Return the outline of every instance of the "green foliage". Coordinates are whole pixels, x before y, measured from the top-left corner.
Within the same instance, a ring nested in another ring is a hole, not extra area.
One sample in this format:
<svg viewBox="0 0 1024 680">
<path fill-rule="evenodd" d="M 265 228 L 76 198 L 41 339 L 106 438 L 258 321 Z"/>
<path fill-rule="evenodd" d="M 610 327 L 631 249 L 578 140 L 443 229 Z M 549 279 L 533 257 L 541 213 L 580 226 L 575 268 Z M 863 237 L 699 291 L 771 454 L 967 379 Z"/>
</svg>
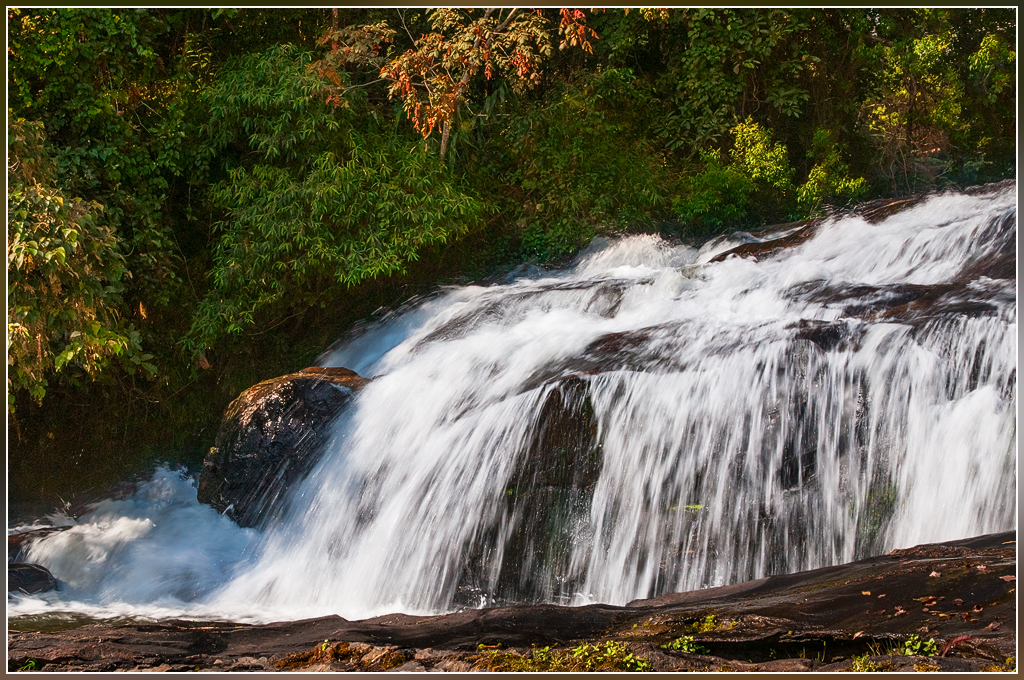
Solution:
<svg viewBox="0 0 1024 680">
<path fill-rule="evenodd" d="M 677 11 L 666 18 L 666 28 L 680 35 L 679 47 L 671 53 L 674 60 L 662 77 L 663 86 L 668 92 L 670 108 L 659 130 L 669 149 L 699 148 L 720 139 L 738 117 L 743 118 L 751 105 L 763 101 L 787 117 L 799 117 L 803 106 L 809 98 L 808 92 L 796 82 L 795 75 L 818 60 L 803 48 L 803 36 L 809 28 L 801 13 L 779 9 L 769 10 L 696 9 Z"/>
<path fill-rule="evenodd" d="M 704 149 L 701 153 L 701 170 L 684 181 L 681 196 L 674 199 L 673 208 L 676 215 L 687 224 L 689 234 L 702 235 L 718 232 L 726 227 L 738 225 L 747 214 L 750 196 L 754 188 L 752 181 L 735 167 L 723 164 L 720 152 Z"/>
<path fill-rule="evenodd" d="M 342 320 L 441 283 L 483 278 L 528 258 L 555 262 L 597 235 L 658 227 L 674 214 L 691 237 L 794 219 L 867 198 L 1002 179 L 1016 174 L 1016 14 L 1013 8 L 518 10 L 501 10 L 287 9 L 8 9 L 8 64 L 9 164 L 9 395 L 15 395 L 27 444 L 13 470 L 31 470 L 31 460 L 60 461 L 58 450 L 96 450 L 90 471 L 131 451 L 157 450 L 158 431 L 204 450 L 218 414 L 201 413 L 269 374 L 292 369 L 279 349 L 305 343 L 289 362 L 312 356 L 341 332 Z M 73 442 L 46 438 L 85 399 L 105 404 L 106 414 Z M 857 550 L 867 550 L 892 508 L 880 497 L 861 508 Z M 218 344 L 225 349 L 203 373 L 185 361 Z M 447 168 L 438 159 L 438 147 L 449 148 Z"/>
<path fill-rule="evenodd" d="M 679 651 L 692 654 L 706 654 L 711 653 L 709 649 L 696 643 L 693 636 L 683 636 L 673 640 L 669 643 L 661 646 L 661 648 Z"/>
<path fill-rule="evenodd" d="M 13 410 L 16 391 L 24 389 L 39 403 L 44 397 L 49 378 L 57 375 L 76 384 L 94 378 L 117 357 L 129 372 L 142 371 L 155 375 L 151 354 L 142 353 L 138 331 L 121 320 L 123 283 L 127 273 L 120 242 L 106 223 L 102 205 L 69 198 L 52 184 L 53 160 L 46 150 L 42 123 L 30 123 L 9 113 L 8 136 L 8 227 L 7 236 L 8 290 L 8 408 Z"/>
<path fill-rule="evenodd" d="M 809 214 L 817 214 L 823 205 L 834 204 L 851 204 L 863 197 L 868 189 L 864 177 L 850 178 L 848 166 L 842 161 L 838 144 L 830 131 L 820 128 L 815 131 L 812 148 L 808 153 L 808 157 L 816 161 L 805 182 L 797 188 L 797 201 L 802 210 Z"/>
<path fill-rule="evenodd" d="M 490 649 L 486 657 L 486 670 L 491 671 L 522 672 L 590 672 L 598 671 L 627 672 L 647 672 L 652 669 L 649 661 L 633 654 L 625 644 L 613 640 L 595 644 L 583 643 L 570 650 L 552 650 L 548 645 L 542 648 L 534 647 L 527 655 Z"/>
<path fill-rule="evenodd" d="M 785 146 L 772 140 L 770 132 L 749 118 L 732 129 L 735 141 L 731 154 L 731 163 L 724 165 L 720 153 L 708 150 L 701 152 L 702 165 L 700 171 L 686 179 L 682 186 L 682 195 L 673 200 L 673 208 L 677 216 L 688 224 L 688 233 L 696 235 L 705 235 L 751 222 L 760 222 L 789 214 L 793 189 L 792 179 L 794 172 L 788 161 L 788 152 Z"/>
<path fill-rule="evenodd" d="M 583 644 L 573 649 L 570 653 L 573 658 L 579 660 L 587 671 L 602 670 L 637 672 L 651 671 L 651 666 L 647 660 L 637 657 L 623 644 L 615 641 L 607 641 L 597 645 Z"/>
<path fill-rule="evenodd" d="M 22 666 L 17 669 L 19 672 L 26 671 L 34 671 L 39 669 L 40 665 L 37 659 L 29 657 L 25 661 Z"/>
<path fill-rule="evenodd" d="M 853 656 L 850 671 L 853 672 L 876 672 L 883 671 L 884 667 L 870 660 L 868 653 L 861 656 Z"/>
<path fill-rule="evenodd" d="M 709 614 L 703 619 L 695 624 L 695 632 L 708 632 L 716 630 L 721 625 L 715 613 Z"/>
<path fill-rule="evenodd" d="M 732 152 L 733 165 L 751 181 L 757 190 L 773 190 L 782 195 L 792 190 L 793 170 L 789 164 L 787 147 L 779 142 L 773 142 L 770 132 L 748 117 L 745 121 L 734 127 L 731 131 L 735 139 L 734 148 Z"/>
<path fill-rule="evenodd" d="M 403 271 L 425 246 L 454 239 L 482 218 L 482 204 L 462 190 L 426 150 L 378 123 L 378 116 L 365 108 L 365 97 L 355 89 L 336 108 L 325 101 L 332 82 L 309 66 L 312 56 L 286 44 L 229 63 L 209 92 L 208 155 L 235 148 L 240 151 L 226 179 L 212 188 L 213 201 L 227 216 L 217 227 L 211 291 L 200 303 L 184 346 L 194 356 L 215 344 L 222 335 L 242 332 L 262 319 L 281 317 L 319 302 L 326 289 Z"/>
<path fill-rule="evenodd" d="M 647 223 L 667 208 L 667 173 L 655 149 L 642 137 L 644 118 L 640 112 L 650 109 L 650 95 L 628 69 L 610 69 L 594 73 L 566 87 L 548 106 L 539 106 L 513 121 L 504 135 L 516 169 L 511 179 L 523 192 L 521 224 L 525 253 L 549 261 L 580 247 L 596 235 L 626 230 Z"/>
<path fill-rule="evenodd" d="M 904 641 L 904 645 L 898 653 L 910 656 L 934 656 L 938 654 L 938 649 L 933 637 L 926 641 L 922 640 L 918 635 L 914 634 Z"/>
<path fill-rule="evenodd" d="M 8 36 L 10 47 L 8 101 L 15 115 L 43 122 L 54 148 L 54 182 L 70 193 L 105 205 L 105 220 L 125 244 L 126 262 L 133 275 L 134 294 L 148 304 L 165 304 L 172 299 L 179 280 L 175 270 L 174 238 L 170 226 L 160 218 L 170 176 L 181 171 L 180 94 L 182 78 L 165 66 L 162 40 L 170 28 L 161 12 L 152 10 L 69 9 L 13 10 L 9 13 Z"/>
<path fill-rule="evenodd" d="M 971 83 L 981 90 L 983 100 L 989 104 L 995 104 L 1003 92 L 1014 89 L 1015 83 L 1012 70 L 1015 63 L 1015 52 L 1006 41 L 994 34 L 989 33 L 985 35 L 977 51 L 970 55 L 968 60 Z"/>
</svg>

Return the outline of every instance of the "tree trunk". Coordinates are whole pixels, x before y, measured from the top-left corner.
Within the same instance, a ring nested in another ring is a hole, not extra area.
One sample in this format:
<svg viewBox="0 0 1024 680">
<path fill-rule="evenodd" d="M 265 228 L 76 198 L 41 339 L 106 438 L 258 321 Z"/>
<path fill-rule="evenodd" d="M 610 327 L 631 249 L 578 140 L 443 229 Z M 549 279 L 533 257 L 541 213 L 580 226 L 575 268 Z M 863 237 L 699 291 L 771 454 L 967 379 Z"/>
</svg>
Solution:
<svg viewBox="0 0 1024 680">
<path fill-rule="evenodd" d="M 451 127 L 451 122 L 446 119 L 443 124 L 440 153 L 440 161 L 442 165 L 444 164 L 449 143 Z"/>
</svg>

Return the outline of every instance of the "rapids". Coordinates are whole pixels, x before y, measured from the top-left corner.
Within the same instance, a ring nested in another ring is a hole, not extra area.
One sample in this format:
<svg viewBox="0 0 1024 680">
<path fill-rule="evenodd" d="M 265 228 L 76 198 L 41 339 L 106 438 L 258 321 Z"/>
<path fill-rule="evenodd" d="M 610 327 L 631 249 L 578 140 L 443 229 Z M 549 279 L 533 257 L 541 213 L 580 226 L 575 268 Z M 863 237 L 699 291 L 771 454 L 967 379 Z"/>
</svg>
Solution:
<svg viewBox="0 0 1024 680">
<path fill-rule="evenodd" d="M 854 215 L 827 219 L 809 240 L 765 257 L 712 260 L 750 235 L 714 239 L 698 249 L 647 235 L 593 243 L 569 269 L 512 278 L 499 285 L 448 288 L 367 327 L 322 357 L 322 365 L 345 366 L 374 379 L 337 420 L 331 444 L 309 478 L 292 490 L 285 519 L 263 531 L 240 528 L 197 501 L 194 483 L 184 474 L 162 468 L 129 499 L 99 502 L 71 528 L 32 543 L 27 560 L 44 565 L 63 583 L 59 592 L 9 598 L 8 616 L 187 617 L 272 622 L 334 613 L 353 620 L 390 612 L 429 613 L 512 602 L 613 603 L 835 564 L 913 544 L 957 539 L 1016 528 L 1016 280 L 972 274 L 978 264 L 1016 247 L 1016 188 L 986 195 L 942 194 L 873 225 Z M 537 471 L 537 438 L 556 404 L 585 440 L 557 450 L 588 469 L 555 482 Z"/>
</svg>

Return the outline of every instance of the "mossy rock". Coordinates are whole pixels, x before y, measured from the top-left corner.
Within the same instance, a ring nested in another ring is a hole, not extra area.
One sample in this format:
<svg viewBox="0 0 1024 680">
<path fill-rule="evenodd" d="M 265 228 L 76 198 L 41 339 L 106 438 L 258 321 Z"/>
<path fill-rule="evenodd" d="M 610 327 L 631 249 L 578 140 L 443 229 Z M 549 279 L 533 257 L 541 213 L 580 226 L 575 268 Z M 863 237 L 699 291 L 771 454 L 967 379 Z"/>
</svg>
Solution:
<svg viewBox="0 0 1024 680">
<path fill-rule="evenodd" d="M 233 518 L 241 527 L 263 526 L 283 510 L 288 489 L 303 479 L 319 459 L 328 438 L 328 427 L 368 380 L 345 368 L 309 367 L 298 372 L 264 381 L 246 390 L 229 405 L 212 448 L 206 457 L 198 486 L 198 499 Z"/>
</svg>

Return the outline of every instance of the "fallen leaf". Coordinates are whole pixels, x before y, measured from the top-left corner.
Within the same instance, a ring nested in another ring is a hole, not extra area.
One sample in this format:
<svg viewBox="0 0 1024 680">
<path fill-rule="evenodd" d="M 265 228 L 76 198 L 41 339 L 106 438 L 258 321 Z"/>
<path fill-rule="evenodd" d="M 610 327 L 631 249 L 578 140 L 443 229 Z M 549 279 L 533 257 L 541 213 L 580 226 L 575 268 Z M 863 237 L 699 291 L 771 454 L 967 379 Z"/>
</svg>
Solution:
<svg viewBox="0 0 1024 680">
<path fill-rule="evenodd" d="M 880 599 L 886 597 L 886 594 L 879 594 L 877 597 Z"/>
<path fill-rule="evenodd" d="M 922 611 L 926 612 L 929 611 L 929 607 L 926 606 L 922 608 Z"/>
<path fill-rule="evenodd" d="M 937 578 L 941 576 L 941 573 L 937 571 L 932 571 L 929 575 L 929 577 Z"/>
<path fill-rule="evenodd" d="M 987 627 L 986 625 L 985 630 L 990 630 L 994 631 L 1001 627 L 1004 624 L 1001 622 L 992 622 Z"/>
<path fill-rule="evenodd" d="M 983 611 L 983 607 L 980 605 L 975 605 L 972 610 L 972 612 L 976 613 L 980 613 Z"/>
<path fill-rule="evenodd" d="M 943 645 L 940 650 L 939 657 L 945 657 L 946 653 L 953 647 L 962 642 L 964 642 L 973 638 L 970 634 L 955 637 Z"/>
<path fill-rule="evenodd" d="M 856 639 L 865 633 L 864 632 L 862 629 L 862 631 L 858 631 L 854 634 L 852 639 Z"/>
<path fill-rule="evenodd" d="M 988 567 L 985 565 L 978 565 L 977 568 L 979 571 L 984 572 L 988 571 Z"/>
<path fill-rule="evenodd" d="M 963 605 L 963 600 L 959 598 L 958 598 L 953 601 L 955 605 L 959 606 Z"/>
<path fill-rule="evenodd" d="M 1013 575 L 1007 575 L 1005 576 L 1001 576 L 1000 579 L 1009 582 L 1015 581 L 1016 577 Z"/>
<path fill-rule="evenodd" d="M 866 596 L 870 596 L 871 595 L 871 591 L 862 591 L 862 595 Z"/>
</svg>

